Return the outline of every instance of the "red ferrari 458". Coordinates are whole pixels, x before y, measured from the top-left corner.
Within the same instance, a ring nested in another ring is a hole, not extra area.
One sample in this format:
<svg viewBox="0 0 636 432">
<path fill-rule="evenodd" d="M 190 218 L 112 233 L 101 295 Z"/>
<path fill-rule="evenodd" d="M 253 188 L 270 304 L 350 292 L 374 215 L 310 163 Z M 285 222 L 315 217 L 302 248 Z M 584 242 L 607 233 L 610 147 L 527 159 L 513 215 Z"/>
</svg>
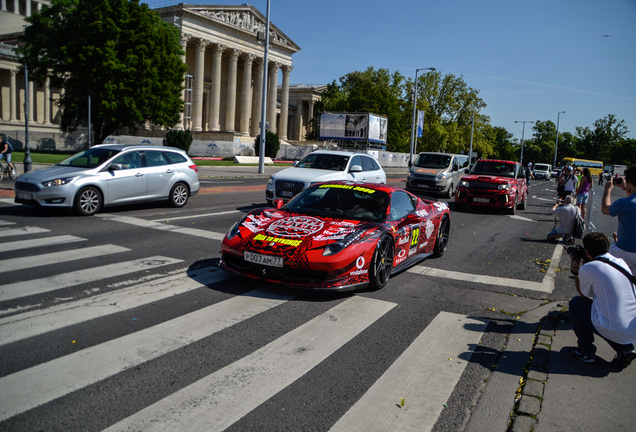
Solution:
<svg viewBox="0 0 636 432">
<path fill-rule="evenodd" d="M 373 289 L 380 289 L 386 285 L 391 275 L 430 256 L 442 256 L 446 250 L 450 226 L 450 213 L 446 203 L 424 200 L 402 189 L 386 185 L 340 181 L 317 184 L 303 191 L 284 206 L 279 199 L 275 203 L 277 208 L 265 208 L 252 211 L 241 218 L 227 233 L 222 243 L 220 267 L 226 271 L 298 288 L 330 290 L 352 290 L 369 286 Z"/>
</svg>

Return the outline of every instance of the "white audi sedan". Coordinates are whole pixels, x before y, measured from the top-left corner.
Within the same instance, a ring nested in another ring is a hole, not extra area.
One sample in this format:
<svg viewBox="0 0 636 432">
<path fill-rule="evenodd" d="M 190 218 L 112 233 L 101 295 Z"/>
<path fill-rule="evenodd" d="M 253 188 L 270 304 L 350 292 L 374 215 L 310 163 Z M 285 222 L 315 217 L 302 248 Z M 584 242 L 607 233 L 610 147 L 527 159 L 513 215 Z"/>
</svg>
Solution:
<svg viewBox="0 0 636 432">
<path fill-rule="evenodd" d="M 291 167 L 272 175 L 266 187 L 266 199 L 270 206 L 275 199 L 281 199 L 285 202 L 289 201 L 295 195 L 313 184 L 329 181 L 346 180 L 351 181 L 386 184 L 386 174 L 375 158 L 365 153 L 360 153 L 341 151 L 332 151 L 320 150 L 311 153 Z"/>
<path fill-rule="evenodd" d="M 198 167 L 183 150 L 171 147 L 151 146 L 97 145 L 70 157 L 53 166 L 28 172 L 18 177 L 15 183 L 15 202 L 45 208 L 62 208 L 74 210 L 79 214 L 88 216 L 97 213 L 104 206 L 125 204 L 156 200 L 167 200 L 175 207 L 183 207 L 187 202 L 189 197 L 198 193 L 199 189 Z"/>
</svg>

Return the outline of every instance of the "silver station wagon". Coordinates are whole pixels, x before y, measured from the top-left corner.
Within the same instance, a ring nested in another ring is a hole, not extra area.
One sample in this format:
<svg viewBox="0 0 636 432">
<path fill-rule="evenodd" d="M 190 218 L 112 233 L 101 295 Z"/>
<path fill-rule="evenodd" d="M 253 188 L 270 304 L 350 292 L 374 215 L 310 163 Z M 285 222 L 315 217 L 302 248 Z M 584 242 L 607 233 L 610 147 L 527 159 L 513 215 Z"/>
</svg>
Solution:
<svg viewBox="0 0 636 432">
<path fill-rule="evenodd" d="M 18 177 L 15 184 L 15 202 L 41 207 L 73 209 L 79 214 L 88 216 L 99 212 L 103 206 L 118 205 L 154 200 L 167 200 L 175 207 L 183 207 L 187 202 L 189 197 L 199 193 L 199 181 L 198 168 L 185 152 L 177 148 L 156 146 L 98 145 L 70 157 L 53 166 L 28 172 Z"/>
</svg>

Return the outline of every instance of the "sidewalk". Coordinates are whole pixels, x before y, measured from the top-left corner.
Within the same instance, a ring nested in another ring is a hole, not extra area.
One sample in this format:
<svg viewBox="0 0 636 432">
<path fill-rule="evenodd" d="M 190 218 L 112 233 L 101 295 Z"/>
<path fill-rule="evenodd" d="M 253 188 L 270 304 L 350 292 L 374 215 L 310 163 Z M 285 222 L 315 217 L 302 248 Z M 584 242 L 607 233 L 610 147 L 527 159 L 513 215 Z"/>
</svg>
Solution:
<svg viewBox="0 0 636 432">
<path fill-rule="evenodd" d="M 614 369 L 610 364 L 616 352 L 600 337 L 594 338 L 597 349 L 595 364 L 586 364 L 569 355 L 568 348 L 577 346 L 577 339 L 573 331 L 568 309 L 569 298 L 547 304 L 524 314 L 514 327 L 502 357 L 472 413 L 465 431 L 558 432 L 577 431 L 636 431 L 636 393 L 636 363 L 621 371 Z M 611 239 L 617 225 L 616 219 L 602 214 L 600 208 L 601 191 L 597 189 L 597 194 L 590 205 L 590 230 L 603 232 Z M 512 394 L 510 389 L 517 385 L 517 401 L 509 400 Z M 562 266 L 569 264 L 569 257 L 564 253 Z M 529 333 L 536 335 L 531 343 L 527 341 Z M 526 351 L 525 357 L 518 354 Z"/>
</svg>

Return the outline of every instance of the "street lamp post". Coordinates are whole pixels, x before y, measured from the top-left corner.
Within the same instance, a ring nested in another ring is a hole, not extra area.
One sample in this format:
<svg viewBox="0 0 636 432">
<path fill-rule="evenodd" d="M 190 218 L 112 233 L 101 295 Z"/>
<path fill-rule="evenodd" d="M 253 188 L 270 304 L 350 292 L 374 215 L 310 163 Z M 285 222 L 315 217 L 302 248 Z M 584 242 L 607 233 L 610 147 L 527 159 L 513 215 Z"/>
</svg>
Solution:
<svg viewBox="0 0 636 432">
<path fill-rule="evenodd" d="M 523 167 L 523 156 L 524 140 L 525 124 L 528 123 L 534 123 L 534 121 L 515 121 L 515 123 L 522 123 L 523 125 L 522 130 L 521 149 L 520 159 L 520 163 Z"/>
<path fill-rule="evenodd" d="M 434 67 L 427 68 L 420 68 L 416 69 L 415 76 L 413 95 L 413 116 L 412 120 L 411 141 L 410 145 L 409 168 L 413 158 L 415 139 L 415 130 L 416 116 L 417 94 L 417 80 L 418 72 L 424 70 L 434 71 L 437 69 Z"/>
<path fill-rule="evenodd" d="M 558 113 L 557 118 L 556 135 L 555 146 L 554 158 L 553 165 L 553 170 L 556 166 L 557 158 L 558 138 L 559 125 L 560 115 L 561 113 L 565 113 L 565 111 L 562 111 Z"/>
<path fill-rule="evenodd" d="M 263 81 L 261 113 L 260 132 L 259 162 L 258 173 L 260 174 L 264 174 L 264 161 L 266 137 L 266 121 L 267 99 L 268 60 L 269 37 L 270 25 L 270 0 L 267 0 L 266 25 L 264 47 L 264 60 Z"/>
<path fill-rule="evenodd" d="M 473 113 L 471 125 L 471 135 L 469 151 L 469 167 L 473 166 L 472 165 L 472 161 L 473 143 L 474 128 L 475 118 L 475 113 L 476 109 L 473 105 Z"/>
</svg>

